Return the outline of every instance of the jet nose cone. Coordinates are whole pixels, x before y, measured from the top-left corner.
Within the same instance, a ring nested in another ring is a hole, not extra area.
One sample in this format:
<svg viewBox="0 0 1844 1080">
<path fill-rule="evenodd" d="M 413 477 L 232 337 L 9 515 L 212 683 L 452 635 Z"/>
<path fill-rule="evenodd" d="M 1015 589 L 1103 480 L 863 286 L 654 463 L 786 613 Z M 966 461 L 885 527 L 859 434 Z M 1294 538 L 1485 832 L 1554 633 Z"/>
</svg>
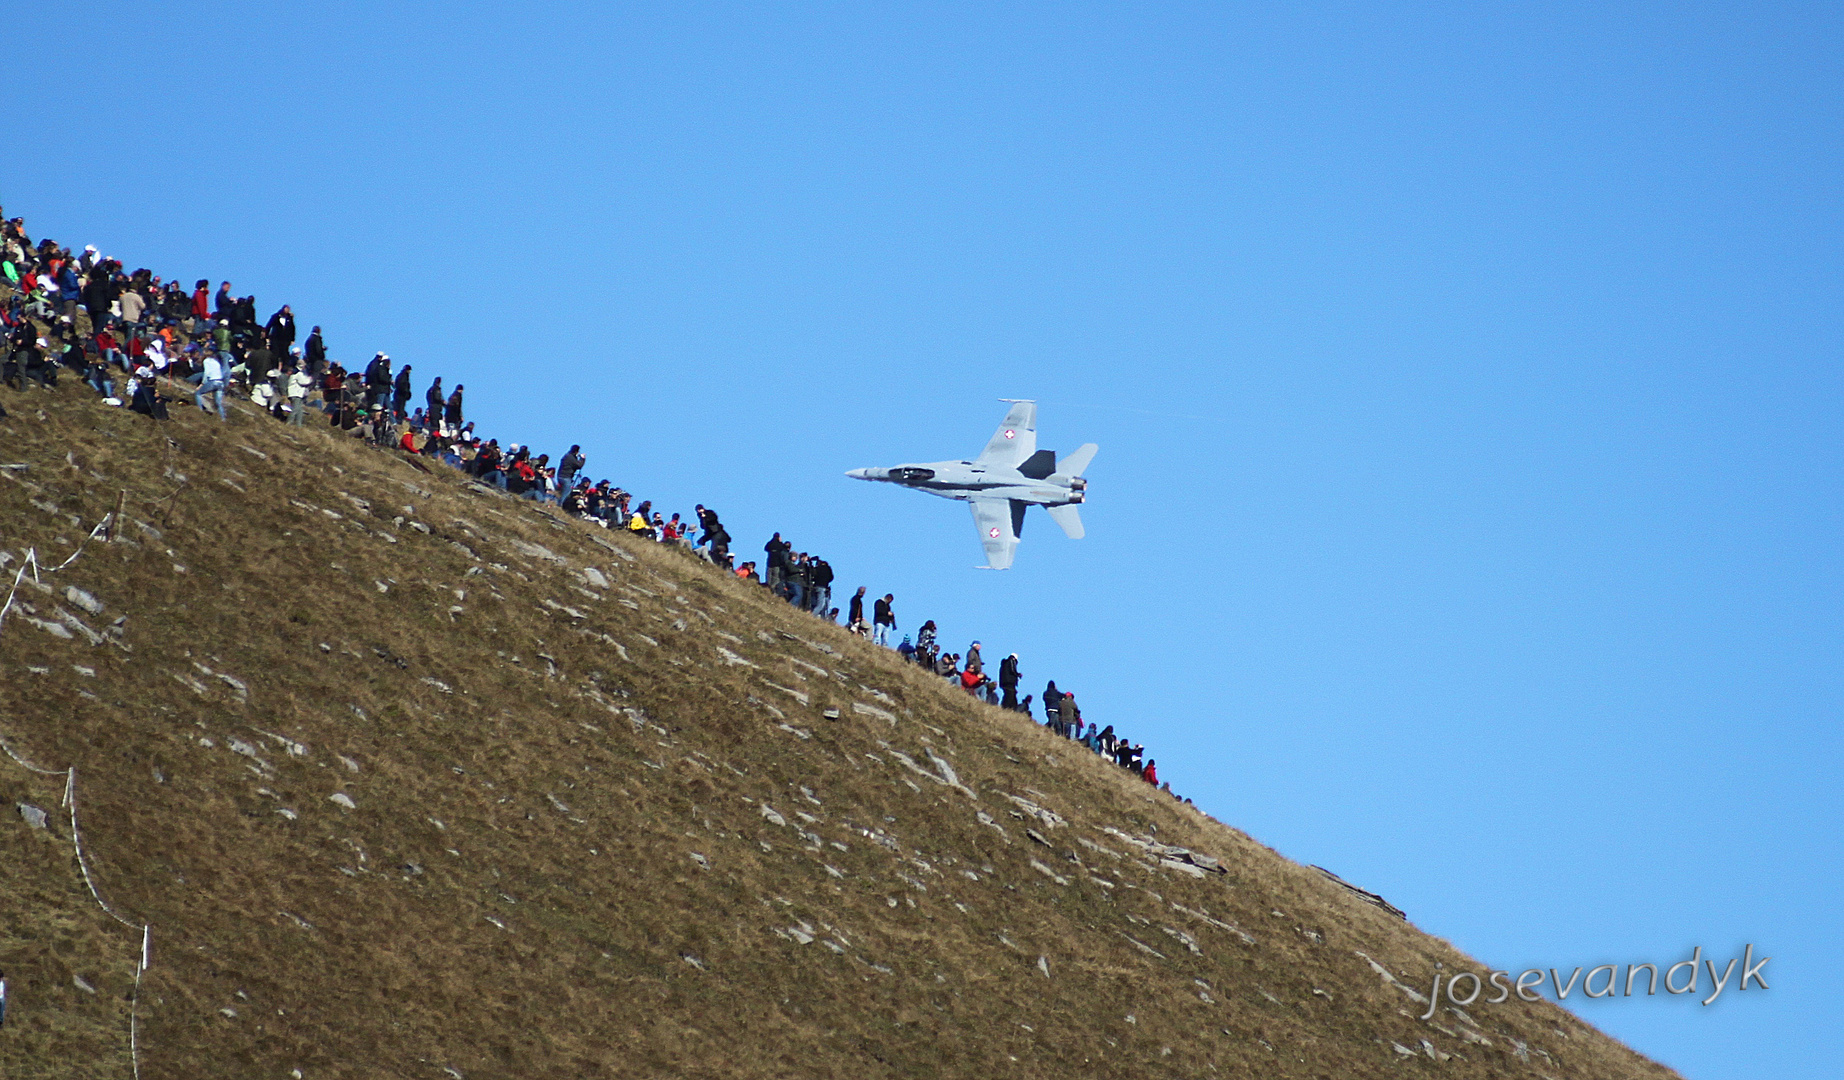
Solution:
<svg viewBox="0 0 1844 1080">
<path fill-rule="evenodd" d="M 865 480 L 869 479 L 869 470 L 864 468 L 859 468 L 847 471 L 845 475 L 850 478 Z"/>
</svg>

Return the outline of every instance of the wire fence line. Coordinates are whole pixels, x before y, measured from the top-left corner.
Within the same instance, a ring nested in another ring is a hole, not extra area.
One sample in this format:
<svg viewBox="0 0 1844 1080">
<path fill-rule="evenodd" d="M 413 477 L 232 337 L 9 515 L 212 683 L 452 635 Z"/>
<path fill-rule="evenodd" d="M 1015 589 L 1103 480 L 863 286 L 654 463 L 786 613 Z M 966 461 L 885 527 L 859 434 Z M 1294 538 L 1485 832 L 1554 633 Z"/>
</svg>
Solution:
<svg viewBox="0 0 1844 1080">
<path fill-rule="evenodd" d="M 5 619 L 12 609 L 20 586 L 28 570 L 32 573 L 35 583 L 42 583 L 41 574 L 46 575 L 54 574 L 67 568 L 81 555 L 91 540 L 104 531 L 111 528 L 117 516 L 114 511 L 104 517 L 85 537 L 66 560 L 54 567 L 41 567 L 38 561 L 35 548 L 27 548 L 24 558 L 7 595 L 4 605 L 0 605 L 0 629 L 4 629 Z"/>
<path fill-rule="evenodd" d="M 129 1036 L 132 1076 L 139 1080 L 138 1041 L 138 995 L 143 974 L 149 966 L 151 947 L 151 925 L 128 919 L 105 901 L 96 886 L 82 842 L 78 819 L 77 796 L 77 768 L 73 765 L 61 770 L 44 768 L 24 758 L 4 735 L 0 735 L 0 749 L 17 765 L 37 775 L 65 777 L 60 806 L 67 811 L 74 855 L 85 887 L 98 907 L 114 921 L 128 928 L 141 930 L 141 939 L 135 965 L 134 988 L 130 996 L 130 1027 Z M 72 565 L 95 537 L 110 528 L 119 515 L 119 509 L 105 516 L 64 561 L 52 567 L 41 567 L 34 548 L 28 548 L 5 601 L 0 607 L 0 630 L 4 629 L 6 616 L 12 609 L 20 587 L 29 570 L 36 584 L 42 583 L 42 577 L 58 573 Z"/>
</svg>

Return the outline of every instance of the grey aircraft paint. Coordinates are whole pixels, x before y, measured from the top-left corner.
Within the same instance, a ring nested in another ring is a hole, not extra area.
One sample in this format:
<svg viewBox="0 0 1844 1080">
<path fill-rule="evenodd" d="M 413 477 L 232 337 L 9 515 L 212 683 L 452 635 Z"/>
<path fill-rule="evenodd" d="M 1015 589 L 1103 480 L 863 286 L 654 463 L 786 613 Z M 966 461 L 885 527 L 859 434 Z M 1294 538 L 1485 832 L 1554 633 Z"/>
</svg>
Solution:
<svg viewBox="0 0 1844 1080">
<path fill-rule="evenodd" d="M 1006 569 L 1012 565 L 1027 507 L 1041 505 L 1072 540 L 1085 535 L 1077 506 L 1085 501 L 1087 481 L 1081 477 L 1099 448 L 1089 443 L 1059 461 L 1052 451 L 1036 449 L 1036 402 L 1008 399 L 1011 408 L 983 451 L 975 460 L 944 461 L 850 470 L 846 475 L 855 479 L 892 483 L 942 497 L 969 502 L 988 561 L 985 568 Z"/>
</svg>

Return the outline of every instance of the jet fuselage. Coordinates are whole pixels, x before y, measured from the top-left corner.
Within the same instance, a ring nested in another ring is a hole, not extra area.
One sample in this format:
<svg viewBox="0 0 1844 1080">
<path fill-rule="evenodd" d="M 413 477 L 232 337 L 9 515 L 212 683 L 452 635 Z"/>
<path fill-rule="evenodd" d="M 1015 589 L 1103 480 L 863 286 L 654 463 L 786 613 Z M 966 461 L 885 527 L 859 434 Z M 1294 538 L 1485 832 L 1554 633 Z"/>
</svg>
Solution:
<svg viewBox="0 0 1844 1080">
<path fill-rule="evenodd" d="M 864 468 L 851 470 L 846 475 L 860 480 L 891 483 L 946 498 L 964 501 L 976 498 L 1004 499 L 1046 506 L 1080 504 L 1085 500 L 1086 479 L 1053 473 L 1041 479 L 1027 477 L 1014 468 L 993 467 L 963 460 L 899 465 L 888 468 Z"/>
</svg>

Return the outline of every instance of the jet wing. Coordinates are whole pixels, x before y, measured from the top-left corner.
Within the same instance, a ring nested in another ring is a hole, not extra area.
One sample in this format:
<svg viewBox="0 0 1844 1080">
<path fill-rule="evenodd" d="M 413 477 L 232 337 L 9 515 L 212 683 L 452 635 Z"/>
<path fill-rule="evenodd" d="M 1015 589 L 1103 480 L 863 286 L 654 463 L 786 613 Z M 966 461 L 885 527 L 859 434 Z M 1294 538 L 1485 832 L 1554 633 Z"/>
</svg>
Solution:
<svg viewBox="0 0 1844 1080">
<path fill-rule="evenodd" d="M 987 558 L 987 569 L 1006 569 L 1012 565 L 1018 540 L 1014 527 L 1014 507 L 1011 500 L 992 498 L 973 498 L 968 500 Z"/>
<path fill-rule="evenodd" d="M 1036 402 L 1020 401 L 1013 403 L 1001 424 L 975 463 L 986 467 L 1017 468 L 1036 452 L 1036 435 L 1035 430 Z"/>
</svg>

